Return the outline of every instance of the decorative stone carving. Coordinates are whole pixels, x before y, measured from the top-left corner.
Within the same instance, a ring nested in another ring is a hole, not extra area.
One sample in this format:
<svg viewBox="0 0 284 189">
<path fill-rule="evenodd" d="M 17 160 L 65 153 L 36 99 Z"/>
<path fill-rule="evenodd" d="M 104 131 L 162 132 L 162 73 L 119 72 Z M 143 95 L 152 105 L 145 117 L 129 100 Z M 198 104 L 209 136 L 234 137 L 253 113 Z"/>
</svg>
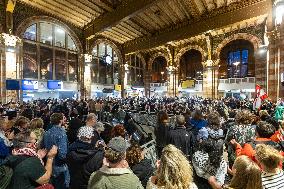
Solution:
<svg viewBox="0 0 284 189">
<path fill-rule="evenodd" d="M 22 40 L 19 37 L 12 35 L 4 33 L 3 32 L 0 36 L 0 41 L 6 45 L 4 46 L 8 46 L 15 47 L 18 45 L 16 44 L 21 45 Z"/>
</svg>

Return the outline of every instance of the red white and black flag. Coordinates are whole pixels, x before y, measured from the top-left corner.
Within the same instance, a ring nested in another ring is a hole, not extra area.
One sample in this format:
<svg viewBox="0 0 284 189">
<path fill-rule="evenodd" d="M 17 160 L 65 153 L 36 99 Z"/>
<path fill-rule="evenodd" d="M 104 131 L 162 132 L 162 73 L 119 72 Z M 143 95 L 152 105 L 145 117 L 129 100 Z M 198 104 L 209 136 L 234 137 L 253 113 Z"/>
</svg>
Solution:
<svg viewBox="0 0 284 189">
<path fill-rule="evenodd" d="M 265 91 L 264 92 L 264 88 L 263 90 L 260 85 L 256 85 L 256 91 L 255 89 L 256 95 L 256 97 L 255 97 L 253 109 L 255 110 L 260 108 L 263 100 L 265 100 L 267 97 L 268 99 L 268 97 Z"/>
</svg>

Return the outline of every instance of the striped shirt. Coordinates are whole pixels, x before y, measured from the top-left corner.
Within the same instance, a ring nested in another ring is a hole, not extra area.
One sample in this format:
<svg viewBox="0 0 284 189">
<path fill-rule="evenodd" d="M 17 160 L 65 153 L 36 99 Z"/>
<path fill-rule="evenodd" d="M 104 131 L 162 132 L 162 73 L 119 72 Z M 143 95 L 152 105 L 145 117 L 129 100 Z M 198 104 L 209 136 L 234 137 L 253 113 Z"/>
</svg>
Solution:
<svg viewBox="0 0 284 189">
<path fill-rule="evenodd" d="M 263 189 L 283 189 L 284 187 L 284 174 L 282 170 L 278 169 L 276 173 L 269 173 L 263 172 L 261 176 L 262 177 L 262 181 Z"/>
</svg>

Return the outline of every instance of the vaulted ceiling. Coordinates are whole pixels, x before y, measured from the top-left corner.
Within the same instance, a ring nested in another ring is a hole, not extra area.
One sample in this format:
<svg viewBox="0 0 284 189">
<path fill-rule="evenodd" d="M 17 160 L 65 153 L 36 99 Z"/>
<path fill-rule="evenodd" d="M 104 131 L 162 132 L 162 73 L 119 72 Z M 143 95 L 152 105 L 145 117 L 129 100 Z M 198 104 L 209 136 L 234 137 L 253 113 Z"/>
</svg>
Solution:
<svg viewBox="0 0 284 189">
<path fill-rule="evenodd" d="M 27 4 L 57 16 L 77 26 L 82 27 L 84 26 L 92 20 L 96 19 L 96 18 L 105 13 L 113 11 L 121 2 L 121 0 L 17 0 Z"/>
<path fill-rule="evenodd" d="M 19 0 L 25 3 L 33 6 L 58 16 L 67 21 L 83 28 L 86 39 L 91 40 L 96 37 L 102 36 L 124 45 L 126 53 L 143 49 L 155 47 L 167 42 L 193 36 L 201 32 L 227 25 L 256 16 L 262 15 L 268 12 L 268 8 L 270 0 Z"/>
</svg>

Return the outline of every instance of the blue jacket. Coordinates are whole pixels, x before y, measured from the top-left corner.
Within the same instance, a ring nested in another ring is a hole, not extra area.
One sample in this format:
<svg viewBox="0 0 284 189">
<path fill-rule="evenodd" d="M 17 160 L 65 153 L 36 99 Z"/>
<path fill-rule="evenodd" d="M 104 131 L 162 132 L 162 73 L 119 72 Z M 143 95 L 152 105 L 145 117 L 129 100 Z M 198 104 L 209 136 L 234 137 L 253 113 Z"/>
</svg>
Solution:
<svg viewBox="0 0 284 189">
<path fill-rule="evenodd" d="M 191 118 L 190 123 L 195 129 L 201 130 L 200 129 L 207 126 L 207 121 L 203 119 L 201 120 L 199 120 L 192 119 Z"/>
<path fill-rule="evenodd" d="M 47 131 L 45 133 L 43 139 L 43 144 L 46 149 L 49 150 L 51 149 L 53 145 L 57 146 L 58 148 L 58 152 L 55 158 L 54 165 L 59 166 L 63 165 L 65 161 L 67 153 L 68 146 L 68 142 L 66 133 L 65 129 L 59 126 L 55 125 Z"/>
<path fill-rule="evenodd" d="M 5 145 L 4 141 L 1 137 L 0 140 L 0 165 L 6 157 L 10 154 L 10 149 L 9 147 Z"/>
</svg>

